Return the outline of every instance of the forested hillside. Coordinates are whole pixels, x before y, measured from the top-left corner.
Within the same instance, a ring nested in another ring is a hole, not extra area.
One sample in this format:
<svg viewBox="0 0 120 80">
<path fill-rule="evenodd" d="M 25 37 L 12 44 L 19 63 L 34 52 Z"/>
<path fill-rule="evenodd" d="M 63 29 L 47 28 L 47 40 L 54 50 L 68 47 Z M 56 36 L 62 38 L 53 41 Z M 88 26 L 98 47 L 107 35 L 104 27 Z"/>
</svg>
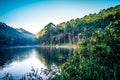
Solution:
<svg viewBox="0 0 120 80">
<path fill-rule="evenodd" d="M 27 45 L 36 44 L 36 40 L 35 35 L 34 35 L 31 33 L 21 28 L 19 29 L 15 29 L 9 26 L 4 23 L 0 22 L 0 46 L 14 46 L 18 45 L 16 46 L 21 45 Z"/>
<path fill-rule="evenodd" d="M 97 15 L 96 13 L 87 15 L 82 18 L 72 19 L 69 21 L 61 23 L 57 25 L 55 25 L 52 23 L 50 23 L 44 27 L 41 31 L 36 34 L 36 35 L 38 39 L 39 44 L 42 45 L 50 45 L 61 44 L 65 43 L 76 44 L 80 39 L 84 37 L 84 38 L 88 38 L 87 39 L 91 37 L 94 31 L 98 31 L 96 30 L 107 28 L 105 27 L 109 25 L 109 24 L 113 22 L 113 23 L 118 24 L 120 23 L 120 5 L 116 5 L 118 6 L 107 8 L 109 9 L 105 9 L 101 10 Z"/>
<path fill-rule="evenodd" d="M 78 48 L 70 60 L 69 60 L 64 64 L 62 66 L 62 71 L 60 76 L 58 75 L 53 79 L 56 80 L 120 80 L 120 6 L 117 6 L 112 8 L 112 7 L 105 10 L 103 10 L 99 13 L 97 14 L 93 14 L 85 17 L 81 19 L 77 19 L 80 20 L 85 20 L 81 23 L 78 21 L 77 25 L 79 22 L 79 25 L 78 29 L 75 31 L 79 30 L 77 31 L 82 34 L 79 42 L 78 43 Z M 77 28 L 76 26 L 75 28 Z"/>
</svg>

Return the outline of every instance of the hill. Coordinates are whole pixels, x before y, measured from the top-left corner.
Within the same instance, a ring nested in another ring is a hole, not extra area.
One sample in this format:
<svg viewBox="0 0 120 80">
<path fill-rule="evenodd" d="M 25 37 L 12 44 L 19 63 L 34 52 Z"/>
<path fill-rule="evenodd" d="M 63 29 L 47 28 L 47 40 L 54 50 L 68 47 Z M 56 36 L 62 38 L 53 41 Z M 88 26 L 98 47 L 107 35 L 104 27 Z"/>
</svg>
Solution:
<svg viewBox="0 0 120 80">
<path fill-rule="evenodd" d="M 36 40 L 35 35 L 21 28 L 19 29 L 15 29 L 9 26 L 4 23 L 0 22 L 0 46 L 11 46 L 26 45 L 31 45 L 36 43 Z"/>
<path fill-rule="evenodd" d="M 99 30 L 99 29 L 103 29 L 107 26 L 112 22 L 116 23 L 116 24 L 120 23 L 120 5 L 116 5 L 118 6 L 107 8 L 109 9 L 105 9 L 101 10 L 97 15 L 96 13 L 87 15 L 82 18 L 71 19 L 70 21 L 64 22 L 54 26 L 49 25 L 52 23 L 50 23 L 44 27 L 41 31 L 39 31 L 36 35 L 38 39 L 39 44 L 42 45 L 52 45 L 68 43 L 72 44 L 76 44 L 80 39 L 84 37 L 84 38 L 88 38 L 89 39 L 92 35 L 93 32 Z M 53 22 L 52 24 L 54 25 Z"/>
</svg>

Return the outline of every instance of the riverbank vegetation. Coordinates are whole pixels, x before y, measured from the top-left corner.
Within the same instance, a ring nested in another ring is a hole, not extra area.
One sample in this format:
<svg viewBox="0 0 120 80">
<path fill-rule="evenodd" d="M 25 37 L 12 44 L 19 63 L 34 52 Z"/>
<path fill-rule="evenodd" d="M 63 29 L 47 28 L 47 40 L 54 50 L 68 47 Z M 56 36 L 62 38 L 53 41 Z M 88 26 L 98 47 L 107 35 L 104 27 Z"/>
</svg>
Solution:
<svg viewBox="0 0 120 80">
<path fill-rule="evenodd" d="M 68 80 L 101 80 L 119 80 L 120 78 L 120 45 L 120 30 L 119 26 L 114 24 L 115 23 L 111 23 L 107 28 L 103 30 L 99 30 L 94 33 L 93 32 L 93 37 L 92 37 L 88 39 L 82 39 L 79 43 L 79 48 L 74 55 L 69 61 L 62 65 L 62 76 L 57 77 L 57 79 Z"/>
<path fill-rule="evenodd" d="M 68 61 L 64 64 L 62 66 L 62 75 L 60 76 L 58 76 L 54 79 L 71 80 L 118 80 L 120 79 L 119 75 L 120 77 L 120 34 L 119 36 L 120 32 L 120 6 L 118 6 L 114 8 L 110 8 L 106 10 L 101 11 L 98 15 L 100 14 L 104 14 L 100 16 L 103 16 L 101 21 L 103 22 L 99 24 L 99 29 L 93 32 L 92 33 L 90 37 L 86 36 L 82 37 L 78 43 L 79 47 L 76 51 L 73 57 Z M 93 25 L 92 25 L 93 27 L 95 26 Z M 96 24 L 98 24 L 97 22 Z"/>
</svg>

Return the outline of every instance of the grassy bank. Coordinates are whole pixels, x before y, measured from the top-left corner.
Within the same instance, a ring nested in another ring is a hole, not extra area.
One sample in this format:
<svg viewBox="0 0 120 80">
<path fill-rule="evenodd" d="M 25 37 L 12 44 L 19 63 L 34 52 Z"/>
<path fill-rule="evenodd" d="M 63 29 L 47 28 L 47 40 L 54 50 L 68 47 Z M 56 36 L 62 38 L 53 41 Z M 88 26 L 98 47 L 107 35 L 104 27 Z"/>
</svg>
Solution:
<svg viewBox="0 0 120 80">
<path fill-rule="evenodd" d="M 45 47 L 58 48 L 66 48 L 70 49 L 71 48 L 76 49 L 77 47 L 78 46 L 74 44 L 64 43 L 66 44 L 54 45 L 39 45 L 39 47 Z"/>
</svg>

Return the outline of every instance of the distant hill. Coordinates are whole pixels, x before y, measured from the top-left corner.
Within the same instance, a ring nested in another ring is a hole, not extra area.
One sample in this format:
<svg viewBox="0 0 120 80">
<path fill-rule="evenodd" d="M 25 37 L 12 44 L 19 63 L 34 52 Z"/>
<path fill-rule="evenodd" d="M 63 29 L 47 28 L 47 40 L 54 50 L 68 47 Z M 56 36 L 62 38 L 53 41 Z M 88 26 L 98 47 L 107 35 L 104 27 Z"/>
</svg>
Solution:
<svg viewBox="0 0 120 80">
<path fill-rule="evenodd" d="M 0 22 L 0 46 L 11 46 L 26 45 L 31 45 L 36 44 L 36 40 L 35 35 L 21 28 L 17 29 L 11 27 L 2 22 Z"/>
<path fill-rule="evenodd" d="M 22 28 L 16 28 L 17 31 L 23 33 L 35 36 L 35 35 L 29 32 Z"/>
<path fill-rule="evenodd" d="M 98 13 L 97 13 L 86 15 L 82 18 L 71 19 L 70 21 L 64 22 L 57 25 L 53 27 L 53 26 L 50 25 L 54 23 L 50 23 L 47 25 L 41 30 L 36 34 L 38 41 L 40 45 L 52 45 L 69 43 L 72 44 L 76 44 L 81 38 L 85 38 L 89 39 L 89 37 L 91 37 L 93 33 L 99 29 L 103 29 L 107 27 L 108 25 L 112 23 L 119 24 L 120 22 L 120 5 L 116 5 L 118 6 L 107 8 L 109 9 L 104 9 L 102 10 Z"/>
<path fill-rule="evenodd" d="M 16 28 L 17 31 L 21 33 L 23 33 L 21 34 L 29 39 L 34 41 L 35 39 L 35 34 L 33 34 L 29 32 L 22 28 Z"/>
</svg>

